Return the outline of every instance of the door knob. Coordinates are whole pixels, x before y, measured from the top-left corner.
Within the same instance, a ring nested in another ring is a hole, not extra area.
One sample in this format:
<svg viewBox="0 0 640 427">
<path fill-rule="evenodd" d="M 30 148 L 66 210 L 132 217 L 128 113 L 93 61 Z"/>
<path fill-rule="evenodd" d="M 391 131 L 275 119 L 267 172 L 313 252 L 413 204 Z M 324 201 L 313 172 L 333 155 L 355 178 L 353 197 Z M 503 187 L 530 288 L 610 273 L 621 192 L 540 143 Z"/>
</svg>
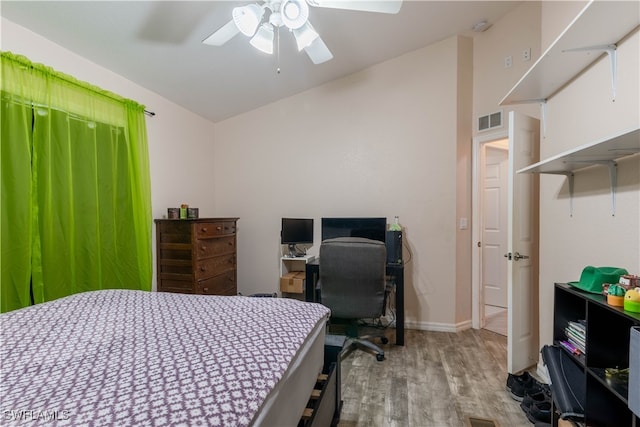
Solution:
<svg viewBox="0 0 640 427">
<path fill-rule="evenodd" d="M 517 261 L 517 260 L 524 259 L 529 259 L 529 256 L 525 255 L 522 255 L 518 253 L 520 252 L 515 252 L 513 255 L 513 259 Z"/>
</svg>

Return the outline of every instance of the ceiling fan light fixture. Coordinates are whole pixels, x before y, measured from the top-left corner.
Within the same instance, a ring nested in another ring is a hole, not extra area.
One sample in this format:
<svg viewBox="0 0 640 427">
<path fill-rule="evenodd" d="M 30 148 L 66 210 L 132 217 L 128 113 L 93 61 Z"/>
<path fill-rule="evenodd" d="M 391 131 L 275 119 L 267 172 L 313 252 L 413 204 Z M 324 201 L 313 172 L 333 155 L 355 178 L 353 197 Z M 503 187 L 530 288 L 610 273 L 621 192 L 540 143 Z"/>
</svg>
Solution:
<svg viewBox="0 0 640 427">
<path fill-rule="evenodd" d="M 265 53 L 269 54 L 273 54 L 273 45 L 274 33 L 273 26 L 267 23 L 263 23 L 260 27 L 254 37 L 250 40 L 250 44 L 259 50 Z"/>
<path fill-rule="evenodd" d="M 283 0 L 280 6 L 280 12 L 284 25 L 293 30 L 300 28 L 307 22 L 309 14 L 309 8 L 305 0 Z"/>
<path fill-rule="evenodd" d="M 313 41 L 319 37 L 319 35 L 313 28 L 309 22 L 308 22 L 299 29 L 294 29 L 293 32 L 297 45 L 298 51 L 300 51 L 311 44 Z"/>
<path fill-rule="evenodd" d="M 264 14 L 264 9 L 256 4 L 250 4 L 248 5 L 234 8 L 232 12 L 233 21 L 241 32 L 245 35 L 250 37 L 255 34 Z"/>
</svg>

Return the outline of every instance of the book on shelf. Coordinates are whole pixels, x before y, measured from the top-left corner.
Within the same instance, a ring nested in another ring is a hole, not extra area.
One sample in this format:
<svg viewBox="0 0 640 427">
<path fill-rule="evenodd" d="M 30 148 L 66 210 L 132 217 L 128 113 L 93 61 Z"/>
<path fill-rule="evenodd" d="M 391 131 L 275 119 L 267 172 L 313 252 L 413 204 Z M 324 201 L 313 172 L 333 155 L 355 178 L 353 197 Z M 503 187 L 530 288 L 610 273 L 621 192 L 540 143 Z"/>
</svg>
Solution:
<svg viewBox="0 0 640 427">
<path fill-rule="evenodd" d="M 585 336 L 575 332 L 575 331 L 569 329 L 565 331 L 565 332 L 568 339 L 576 341 L 584 345 L 586 344 L 586 338 Z"/>
<path fill-rule="evenodd" d="M 567 338 L 566 343 L 569 345 L 564 347 L 575 354 L 575 351 L 577 351 L 581 354 L 586 354 L 586 320 L 579 320 L 577 321 L 569 321 L 564 331 Z"/>
<path fill-rule="evenodd" d="M 576 328 L 581 330 L 586 331 L 586 324 L 585 320 L 580 320 L 576 321 L 570 321 L 568 322 L 569 326 L 572 326 Z"/>
<path fill-rule="evenodd" d="M 581 344 L 576 342 L 569 339 L 569 340 L 566 341 L 573 346 L 573 348 L 577 349 L 582 354 L 586 354 L 586 347 Z"/>
<path fill-rule="evenodd" d="M 568 341 L 560 341 L 559 344 L 572 354 L 577 355 L 585 354 L 585 352 L 581 349 L 576 347 L 575 345 Z"/>
</svg>

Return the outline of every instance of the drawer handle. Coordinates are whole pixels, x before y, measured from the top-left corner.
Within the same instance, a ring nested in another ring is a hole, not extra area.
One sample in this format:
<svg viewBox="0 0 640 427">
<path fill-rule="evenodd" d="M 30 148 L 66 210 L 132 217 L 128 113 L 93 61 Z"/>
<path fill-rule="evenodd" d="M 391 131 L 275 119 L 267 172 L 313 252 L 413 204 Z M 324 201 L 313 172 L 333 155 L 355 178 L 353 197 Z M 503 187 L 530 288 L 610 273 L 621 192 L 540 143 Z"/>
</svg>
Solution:
<svg viewBox="0 0 640 427">
<path fill-rule="evenodd" d="M 203 290 L 203 292 L 208 293 L 209 289 L 208 287 L 204 287 Z"/>
<path fill-rule="evenodd" d="M 221 226 L 217 226 L 216 229 L 217 231 L 221 231 L 222 229 L 222 227 Z"/>
<path fill-rule="evenodd" d="M 229 246 L 233 246 L 233 242 L 231 241 L 229 241 L 228 244 Z"/>
<path fill-rule="evenodd" d="M 201 230 L 204 234 L 205 233 L 208 231 L 207 227 L 202 227 Z"/>
<path fill-rule="evenodd" d="M 206 266 L 201 266 L 201 268 L 200 268 L 203 272 L 207 270 Z"/>
<path fill-rule="evenodd" d="M 206 251 L 207 247 L 205 246 L 201 246 L 201 251 Z"/>
</svg>

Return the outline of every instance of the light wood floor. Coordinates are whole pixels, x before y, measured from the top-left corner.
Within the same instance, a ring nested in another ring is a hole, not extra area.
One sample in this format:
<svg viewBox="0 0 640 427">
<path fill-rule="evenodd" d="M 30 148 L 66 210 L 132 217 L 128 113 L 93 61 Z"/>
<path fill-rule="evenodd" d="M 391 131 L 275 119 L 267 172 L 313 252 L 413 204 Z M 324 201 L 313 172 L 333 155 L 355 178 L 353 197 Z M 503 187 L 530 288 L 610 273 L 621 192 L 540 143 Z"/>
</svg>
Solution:
<svg viewBox="0 0 640 427">
<path fill-rule="evenodd" d="M 470 426 L 468 417 L 492 419 L 498 426 L 505 427 L 532 426 L 520 408 L 505 389 L 506 377 L 506 337 L 486 330 L 469 330 L 458 333 L 449 333 L 406 330 L 404 347 L 394 345 L 395 338 L 391 329 L 387 334 L 391 342 L 384 346 L 386 360 L 378 363 L 372 354 L 357 350 L 351 353 L 342 363 L 342 395 L 343 405 L 339 427 L 448 427 Z"/>
</svg>

